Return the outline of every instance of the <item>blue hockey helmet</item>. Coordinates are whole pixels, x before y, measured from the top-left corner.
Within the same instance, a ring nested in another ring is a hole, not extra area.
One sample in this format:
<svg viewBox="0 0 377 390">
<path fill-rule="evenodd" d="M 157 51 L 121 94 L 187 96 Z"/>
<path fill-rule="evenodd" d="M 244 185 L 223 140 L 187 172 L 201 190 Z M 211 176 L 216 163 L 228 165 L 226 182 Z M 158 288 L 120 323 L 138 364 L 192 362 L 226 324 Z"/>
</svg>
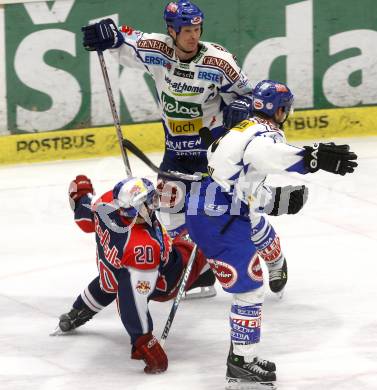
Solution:
<svg viewBox="0 0 377 390">
<path fill-rule="evenodd" d="M 194 4 L 189 1 L 182 0 L 184 1 L 171 2 L 165 7 L 164 12 L 164 19 L 166 23 L 167 27 L 172 27 L 175 31 L 178 34 L 183 26 L 189 26 L 202 25 L 204 19 L 204 15 L 202 11 Z"/>
<path fill-rule="evenodd" d="M 136 217 L 139 213 L 142 206 L 145 205 L 152 210 L 158 208 L 158 195 L 152 182 L 145 178 L 130 177 L 116 184 L 113 190 L 113 194 L 114 204 L 119 208 L 121 215 L 131 218 Z"/>
<path fill-rule="evenodd" d="M 292 93 L 288 87 L 284 84 L 276 81 L 270 80 L 263 80 L 258 83 L 254 88 L 252 92 L 252 110 L 256 113 L 261 112 L 269 117 L 273 117 L 278 108 L 283 107 L 285 112 L 289 114 L 293 108 L 294 97 Z"/>
</svg>

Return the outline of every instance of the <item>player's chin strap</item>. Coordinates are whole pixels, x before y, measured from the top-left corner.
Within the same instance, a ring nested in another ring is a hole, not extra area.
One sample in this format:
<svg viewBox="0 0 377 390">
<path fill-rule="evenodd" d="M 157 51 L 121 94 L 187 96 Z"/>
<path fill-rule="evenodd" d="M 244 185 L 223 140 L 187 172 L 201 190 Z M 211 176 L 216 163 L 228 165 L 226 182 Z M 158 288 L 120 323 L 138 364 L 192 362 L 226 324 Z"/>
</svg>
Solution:
<svg viewBox="0 0 377 390">
<path fill-rule="evenodd" d="M 127 149 L 142 161 L 152 170 L 159 175 L 169 179 L 178 180 L 195 181 L 199 181 L 203 179 L 203 174 L 199 173 L 192 174 L 188 174 L 175 171 L 169 171 L 167 172 L 162 170 L 155 165 L 136 145 L 129 140 L 123 138 L 122 143 L 124 149 Z"/>
<path fill-rule="evenodd" d="M 122 156 L 125 166 L 127 177 L 131 177 L 132 175 L 131 169 L 129 161 L 126 151 L 127 150 L 123 147 L 123 143 L 125 140 L 121 129 L 119 117 L 116 109 L 116 105 L 114 99 L 110 82 L 104 57 L 103 52 L 98 50 L 97 52 L 105 84 L 109 103 L 111 110 L 119 144 Z"/>
</svg>

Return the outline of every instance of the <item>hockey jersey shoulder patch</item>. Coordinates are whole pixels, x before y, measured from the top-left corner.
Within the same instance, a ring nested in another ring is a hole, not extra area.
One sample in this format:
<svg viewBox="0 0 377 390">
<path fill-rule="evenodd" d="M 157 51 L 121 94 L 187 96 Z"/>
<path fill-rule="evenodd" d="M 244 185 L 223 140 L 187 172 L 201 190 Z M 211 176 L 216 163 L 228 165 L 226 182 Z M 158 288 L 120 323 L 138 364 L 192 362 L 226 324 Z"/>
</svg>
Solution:
<svg viewBox="0 0 377 390">
<path fill-rule="evenodd" d="M 203 65 L 205 65 L 209 67 L 220 69 L 230 81 L 234 82 L 240 77 L 240 73 L 226 60 L 222 58 L 208 55 L 203 58 Z"/>
<path fill-rule="evenodd" d="M 228 50 L 224 47 L 216 43 L 210 43 L 211 45 L 212 46 L 218 50 L 222 51 L 223 52 L 227 53 L 232 56 L 233 60 L 238 64 L 238 60 L 237 57 L 233 54 L 228 51 L 230 50 Z"/>
<path fill-rule="evenodd" d="M 231 130 L 236 130 L 234 131 L 242 132 L 246 130 L 246 129 L 255 125 L 257 124 L 248 120 L 244 120 L 232 128 Z"/>
<path fill-rule="evenodd" d="M 137 46 L 139 49 L 143 49 L 154 52 L 159 52 L 165 55 L 170 58 L 172 58 L 174 54 L 174 49 L 171 47 L 165 42 L 163 40 L 157 39 L 151 37 L 147 39 L 141 39 L 137 42 Z"/>
</svg>

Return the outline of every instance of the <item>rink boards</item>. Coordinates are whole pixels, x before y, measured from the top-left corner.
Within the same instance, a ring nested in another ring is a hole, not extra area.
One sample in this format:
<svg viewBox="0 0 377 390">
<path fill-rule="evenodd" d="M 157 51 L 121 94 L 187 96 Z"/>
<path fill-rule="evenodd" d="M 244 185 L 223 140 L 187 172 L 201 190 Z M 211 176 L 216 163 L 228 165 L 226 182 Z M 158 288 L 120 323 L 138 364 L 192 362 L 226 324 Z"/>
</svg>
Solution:
<svg viewBox="0 0 377 390">
<path fill-rule="evenodd" d="M 66 160 L 119 155 L 120 151 L 114 126 L 96 128 L 45 132 L 13 135 L 0 137 L 0 164 L 9 164 L 58 160 Z M 363 107 L 340 109 L 306 110 L 296 112 L 285 126 L 286 135 L 289 142 L 307 139 L 324 139 L 342 137 L 359 137 L 377 135 L 377 107 Z M 161 122 L 150 123 L 126 125 L 122 126 L 124 137 L 132 141 L 145 152 L 162 151 L 164 147 L 164 136 Z"/>
</svg>

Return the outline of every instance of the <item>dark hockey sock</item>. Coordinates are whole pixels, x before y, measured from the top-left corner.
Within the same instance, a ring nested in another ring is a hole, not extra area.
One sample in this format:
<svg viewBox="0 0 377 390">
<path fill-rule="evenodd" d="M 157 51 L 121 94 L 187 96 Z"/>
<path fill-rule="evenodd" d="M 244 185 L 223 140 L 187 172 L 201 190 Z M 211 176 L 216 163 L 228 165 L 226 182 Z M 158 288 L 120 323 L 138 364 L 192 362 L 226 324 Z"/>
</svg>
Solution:
<svg viewBox="0 0 377 390">
<path fill-rule="evenodd" d="M 77 298 L 73 305 L 74 308 L 79 310 L 85 307 L 87 307 L 96 312 L 101 311 L 105 307 L 112 303 L 116 297 L 116 293 L 108 293 L 102 290 L 100 284 L 100 279 L 98 275 L 84 290 Z"/>
</svg>

